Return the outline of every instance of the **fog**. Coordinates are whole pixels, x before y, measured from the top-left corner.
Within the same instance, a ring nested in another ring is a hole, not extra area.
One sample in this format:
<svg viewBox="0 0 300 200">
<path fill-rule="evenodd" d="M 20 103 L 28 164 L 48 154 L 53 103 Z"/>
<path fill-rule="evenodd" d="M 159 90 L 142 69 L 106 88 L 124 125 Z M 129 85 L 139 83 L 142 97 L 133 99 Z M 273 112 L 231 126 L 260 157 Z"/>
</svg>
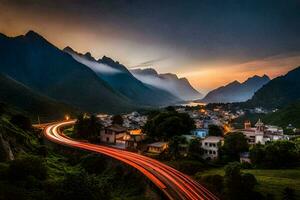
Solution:
<svg viewBox="0 0 300 200">
<path fill-rule="evenodd" d="M 74 59 L 79 62 L 85 65 L 97 73 L 107 74 L 111 74 L 122 73 L 122 71 L 114 68 L 108 65 L 99 63 L 95 61 L 92 61 L 75 54 L 71 54 Z"/>
</svg>

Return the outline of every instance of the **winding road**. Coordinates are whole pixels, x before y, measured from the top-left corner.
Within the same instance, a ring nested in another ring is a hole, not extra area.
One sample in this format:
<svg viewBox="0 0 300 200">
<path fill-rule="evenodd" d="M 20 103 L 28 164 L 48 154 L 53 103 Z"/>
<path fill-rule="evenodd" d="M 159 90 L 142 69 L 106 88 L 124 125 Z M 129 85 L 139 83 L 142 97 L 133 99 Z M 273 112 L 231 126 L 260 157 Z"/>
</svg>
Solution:
<svg viewBox="0 0 300 200">
<path fill-rule="evenodd" d="M 154 159 L 134 153 L 105 146 L 101 145 L 97 145 L 79 141 L 74 140 L 62 134 L 61 129 L 66 126 L 70 126 L 76 122 L 72 119 L 71 121 L 59 122 L 52 124 L 47 124 L 44 129 L 43 133 L 45 138 L 55 143 L 76 148 L 90 151 L 108 156 L 123 162 L 133 167 L 138 170 L 143 174 L 159 188 L 166 196 L 168 198 L 172 200 L 177 200 L 181 199 L 186 200 L 219 200 L 218 198 L 204 187 L 192 179 L 188 176 L 176 170 L 171 167 L 160 162 Z"/>
</svg>

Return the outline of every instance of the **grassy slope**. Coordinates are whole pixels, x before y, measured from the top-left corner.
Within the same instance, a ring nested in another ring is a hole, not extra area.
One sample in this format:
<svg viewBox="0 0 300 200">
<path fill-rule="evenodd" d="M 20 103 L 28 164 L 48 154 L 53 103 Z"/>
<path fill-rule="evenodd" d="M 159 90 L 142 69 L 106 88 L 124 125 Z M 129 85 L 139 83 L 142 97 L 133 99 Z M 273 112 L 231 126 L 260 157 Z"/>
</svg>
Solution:
<svg viewBox="0 0 300 200">
<path fill-rule="evenodd" d="M 285 187 L 289 187 L 295 189 L 297 195 L 300 196 L 300 168 L 297 168 L 293 169 L 279 169 L 277 170 L 259 169 L 243 170 L 243 172 L 248 173 L 255 175 L 255 176 L 258 181 L 259 184 L 256 189 L 264 194 L 269 193 L 274 195 L 276 200 L 277 198 L 278 200 L 282 198 L 282 192 Z M 224 171 L 223 168 L 214 168 L 216 169 L 211 169 L 197 174 L 201 176 L 206 175 L 211 175 L 215 174 L 224 175 Z"/>
</svg>

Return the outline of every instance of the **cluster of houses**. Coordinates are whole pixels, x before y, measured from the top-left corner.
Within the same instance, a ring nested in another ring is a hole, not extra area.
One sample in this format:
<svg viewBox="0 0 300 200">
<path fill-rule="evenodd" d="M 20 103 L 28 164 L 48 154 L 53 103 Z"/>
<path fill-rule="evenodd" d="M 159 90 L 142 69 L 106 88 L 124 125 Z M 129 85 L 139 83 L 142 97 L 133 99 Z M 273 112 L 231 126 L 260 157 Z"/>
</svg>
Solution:
<svg viewBox="0 0 300 200">
<path fill-rule="evenodd" d="M 260 143 L 261 144 L 265 144 L 266 142 L 279 140 L 286 139 L 287 139 L 283 132 L 283 129 L 277 126 L 267 125 L 266 125 L 259 119 L 253 128 L 251 125 L 251 123 L 250 121 L 246 121 L 244 124 L 244 129 L 241 129 L 235 130 L 241 132 L 247 137 L 249 145 L 250 144 L 256 144 Z"/>
<path fill-rule="evenodd" d="M 100 115 L 98 116 L 104 124 L 104 128 L 100 131 L 100 139 L 102 143 L 106 143 L 120 148 L 145 152 L 156 154 L 159 154 L 165 151 L 168 147 L 168 142 L 157 142 L 149 144 L 145 142 L 147 135 L 143 133 L 141 129 L 147 121 L 147 117 L 142 115 L 137 112 L 134 112 L 129 114 L 123 115 L 123 125 L 112 124 L 111 116 L 107 115 Z M 201 146 L 204 151 L 203 158 L 211 160 L 218 158 L 219 147 L 223 144 L 225 138 L 221 137 L 208 135 L 208 126 L 212 124 L 222 126 L 227 123 L 232 118 L 236 117 L 229 113 L 221 110 L 207 111 L 202 109 L 198 110 L 187 111 L 181 108 L 177 112 L 186 112 L 195 120 L 196 129 L 192 131 L 190 135 L 183 135 L 187 141 L 189 141 L 196 138 L 201 140 Z M 283 133 L 282 128 L 276 126 L 266 125 L 259 119 L 253 127 L 250 121 L 245 121 L 243 129 L 235 129 L 229 131 L 236 132 L 242 132 L 246 137 L 250 145 L 257 144 L 265 144 L 266 142 L 279 140 L 288 139 Z M 182 144 L 180 148 L 183 153 L 186 153 L 188 149 L 188 144 Z"/>
</svg>

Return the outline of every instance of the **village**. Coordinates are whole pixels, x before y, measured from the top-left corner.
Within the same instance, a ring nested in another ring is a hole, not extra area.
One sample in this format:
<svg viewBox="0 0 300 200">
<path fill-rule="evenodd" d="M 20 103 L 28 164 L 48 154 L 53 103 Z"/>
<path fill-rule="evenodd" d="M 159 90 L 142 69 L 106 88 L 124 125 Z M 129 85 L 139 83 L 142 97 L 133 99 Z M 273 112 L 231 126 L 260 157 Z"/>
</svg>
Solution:
<svg viewBox="0 0 300 200">
<path fill-rule="evenodd" d="M 232 126 L 231 121 L 245 114 L 243 110 L 238 110 L 234 114 L 221 108 L 215 108 L 211 110 L 205 109 L 205 106 L 198 109 L 181 106 L 176 107 L 176 112 L 188 114 L 193 120 L 195 124 L 195 129 L 191 130 L 189 134 L 180 135 L 185 139 L 186 143 L 180 144 L 180 154 L 183 156 L 187 155 L 189 145 L 190 141 L 195 139 L 200 141 L 200 145 L 203 150 L 202 158 L 206 160 L 216 160 L 219 155 L 219 148 L 223 145 L 226 134 L 233 132 L 240 132 L 246 137 L 249 145 L 259 144 L 263 145 L 269 142 L 280 140 L 288 140 L 294 135 L 285 135 L 282 127 L 266 124 L 261 119 L 257 119 L 256 123 L 252 124 L 249 120 L 245 120 L 242 128 L 236 128 Z M 137 112 L 134 112 L 118 116 L 121 118 L 120 123 L 114 123 L 114 115 L 101 114 L 97 115 L 103 125 L 104 126 L 100 132 L 100 142 L 113 147 L 132 151 L 151 156 L 159 155 L 168 149 L 168 141 L 163 140 L 159 141 L 151 142 L 148 137 L 142 130 L 143 126 L 147 123 L 147 115 L 143 115 Z M 240 162 L 250 162 L 249 156 L 249 152 L 243 152 L 240 156 Z M 219 127 L 223 134 L 219 135 L 211 134 L 211 127 Z M 299 130 L 290 125 L 284 128 L 290 129 L 295 133 Z M 258 108 L 252 111 L 255 112 L 264 112 L 262 109 Z"/>
</svg>

